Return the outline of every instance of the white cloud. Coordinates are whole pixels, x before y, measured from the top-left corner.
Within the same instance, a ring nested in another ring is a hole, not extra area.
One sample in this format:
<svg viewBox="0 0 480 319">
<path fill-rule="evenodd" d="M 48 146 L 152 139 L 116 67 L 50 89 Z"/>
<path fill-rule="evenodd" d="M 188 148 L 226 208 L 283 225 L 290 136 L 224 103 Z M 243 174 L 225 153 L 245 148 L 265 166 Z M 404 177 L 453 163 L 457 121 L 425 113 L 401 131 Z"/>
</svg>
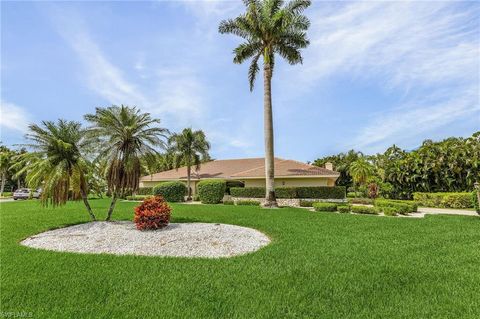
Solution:
<svg viewBox="0 0 480 319">
<path fill-rule="evenodd" d="M 0 126 L 2 130 L 5 129 L 21 132 L 23 133 L 27 131 L 30 120 L 30 116 L 22 107 L 18 106 L 13 103 L 7 102 L 2 100 L 0 103 Z"/>
<path fill-rule="evenodd" d="M 373 116 L 360 130 L 353 146 L 365 150 L 379 150 L 407 136 L 423 138 L 427 132 L 470 116 L 479 116 L 480 24 L 478 18 L 480 6 L 470 3 L 401 1 L 403 2 L 358 2 L 329 5 L 322 3 L 311 11 L 312 26 L 309 35 L 312 45 L 304 51 L 304 66 L 296 73 L 295 90 L 302 92 L 309 91 L 334 76 L 348 76 L 356 81 L 372 80 L 383 85 L 385 92 L 395 91 L 397 95 L 403 95 L 403 101 L 394 109 L 383 114 Z"/>
</svg>

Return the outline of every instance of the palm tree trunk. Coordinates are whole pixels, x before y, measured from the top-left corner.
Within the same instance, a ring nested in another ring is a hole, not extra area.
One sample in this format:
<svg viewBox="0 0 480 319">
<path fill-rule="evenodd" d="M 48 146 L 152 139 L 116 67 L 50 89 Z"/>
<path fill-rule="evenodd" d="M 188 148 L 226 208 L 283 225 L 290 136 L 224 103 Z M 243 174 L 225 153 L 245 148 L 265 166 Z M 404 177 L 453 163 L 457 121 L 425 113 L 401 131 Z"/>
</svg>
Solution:
<svg viewBox="0 0 480 319">
<path fill-rule="evenodd" d="M 84 189 L 81 189 L 80 191 L 82 199 L 90 216 L 93 221 L 96 221 L 96 216 L 94 214 L 88 201 L 88 198 L 86 193 Z"/>
<path fill-rule="evenodd" d="M 273 124 L 272 104 L 271 93 L 271 87 L 272 71 L 270 63 L 264 63 L 264 128 L 265 150 L 265 167 L 266 189 L 266 194 L 264 207 L 278 207 L 276 200 L 274 185 L 274 147 Z"/>
<path fill-rule="evenodd" d="M 190 188 L 191 180 L 191 168 L 190 164 L 188 164 L 187 169 L 187 201 L 188 201 L 192 200 L 191 193 L 191 186 Z"/>
<path fill-rule="evenodd" d="M 6 178 L 6 174 L 4 171 L 2 174 L 2 177 L 0 189 L 0 196 L 4 196 L 3 195 L 5 184 Z"/>
<path fill-rule="evenodd" d="M 112 195 L 112 199 L 108 212 L 106 219 L 106 221 L 110 221 L 111 217 L 112 214 L 115 207 L 116 202 L 117 198 L 117 194 L 115 190 Z"/>
<path fill-rule="evenodd" d="M 4 196 L 3 195 L 6 179 L 6 172 L 2 172 L 0 190 L 0 196 Z"/>
</svg>

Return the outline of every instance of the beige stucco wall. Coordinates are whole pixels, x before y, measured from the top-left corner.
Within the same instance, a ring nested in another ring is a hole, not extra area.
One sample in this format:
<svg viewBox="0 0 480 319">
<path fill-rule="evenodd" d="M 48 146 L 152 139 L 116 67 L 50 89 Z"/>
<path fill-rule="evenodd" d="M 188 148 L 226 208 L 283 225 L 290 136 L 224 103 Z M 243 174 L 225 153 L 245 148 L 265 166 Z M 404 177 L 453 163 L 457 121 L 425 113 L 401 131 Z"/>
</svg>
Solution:
<svg viewBox="0 0 480 319">
<path fill-rule="evenodd" d="M 335 181 L 333 179 L 323 178 L 275 178 L 275 187 L 280 187 L 282 186 L 287 187 L 310 186 L 334 186 Z M 245 182 L 245 187 L 265 187 L 265 179 L 247 179 L 243 181 Z"/>
</svg>

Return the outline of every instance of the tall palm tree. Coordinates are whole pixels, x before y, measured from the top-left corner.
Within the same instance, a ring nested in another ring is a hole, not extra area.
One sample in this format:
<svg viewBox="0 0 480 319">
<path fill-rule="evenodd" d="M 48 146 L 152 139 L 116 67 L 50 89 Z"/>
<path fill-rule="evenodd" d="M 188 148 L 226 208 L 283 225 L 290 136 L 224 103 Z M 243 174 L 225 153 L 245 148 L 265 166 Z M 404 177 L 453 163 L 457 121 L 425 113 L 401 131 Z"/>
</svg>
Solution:
<svg viewBox="0 0 480 319">
<path fill-rule="evenodd" d="M 107 163 L 105 174 L 108 188 L 112 195 L 111 203 L 105 220 L 110 221 L 118 196 L 128 191 L 137 192 L 142 169 L 141 159 L 146 158 L 155 158 L 151 155 L 157 154 L 155 147 L 165 148 L 165 144 L 162 138 L 166 138 L 167 129 L 158 127 L 160 120 L 152 118 L 149 113 L 142 113 L 135 107 L 121 105 L 104 108 L 96 108 L 96 114 L 88 114 L 84 117 L 91 125 L 87 130 L 90 143 L 100 150 L 97 155 L 99 159 L 104 159 Z"/>
<path fill-rule="evenodd" d="M 51 121 L 43 121 L 41 126 L 35 124 L 29 125 L 29 132 L 25 137 L 31 142 L 25 145 L 33 150 L 16 156 L 13 168 L 17 170 L 17 175 L 25 174 L 27 183 L 30 188 L 42 187 L 41 201 L 45 205 L 50 204 L 56 206 L 65 204 L 69 197 L 69 192 L 73 191 L 74 197 L 78 195 L 82 198 L 86 208 L 92 220 L 96 219 L 87 199 L 88 189 L 85 173 L 86 174 L 88 164 L 82 153 L 85 141 L 85 131 L 78 122 L 59 119 L 56 123 Z"/>
<path fill-rule="evenodd" d="M 208 150 L 210 149 L 210 145 L 206 138 L 204 132 L 200 130 L 194 131 L 190 128 L 185 128 L 181 133 L 172 135 L 168 140 L 174 155 L 174 164 L 176 168 L 182 166 L 182 164 L 187 166 L 187 185 L 188 193 L 187 200 L 191 200 L 191 167 L 194 165 L 198 171 L 204 158 L 209 158 Z"/>
<path fill-rule="evenodd" d="M 234 63 L 240 64 L 248 59 L 252 58 L 248 74 L 250 88 L 252 92 L 257 73 L 260 69 L 258 63 L 260 58 L 263 57 L 264 97 L 264 128 L 265 150 L 266 197 L 265 207 L 277 207 L 274 185 L 274 147 L 271 84 L 275 62 L 274 61 L 276 53 L 287 60 L 289 64 L 303 63 L 300 50 L 307 47 L 309 43 L 305 32 L 308 28 L 310 23 L 306 16 L 302 15 L 303 11 L 312 4 L 310 0 L 293 0 L 284 6 L 284 0 L 243 0 L 247 11 L 236 18 L 222 21 L 219 27 L 219 32 L 223 34 L 230 33 L 238 36 L 245 40 L 244 42 L 234 49 Z"/>
</svg>

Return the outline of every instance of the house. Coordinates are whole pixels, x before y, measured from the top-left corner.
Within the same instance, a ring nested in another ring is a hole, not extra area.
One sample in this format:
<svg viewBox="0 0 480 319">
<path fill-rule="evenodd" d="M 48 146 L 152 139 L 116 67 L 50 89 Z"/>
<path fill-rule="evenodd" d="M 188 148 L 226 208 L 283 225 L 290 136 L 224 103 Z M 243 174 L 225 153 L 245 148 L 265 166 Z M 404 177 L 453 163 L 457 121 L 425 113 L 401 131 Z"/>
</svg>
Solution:
<svg viewBox="0 0 480 319">
<path fill-rule="evenodd" d="M 246 158 L 242 159 L 216 160 L 203 163 L 198 171 L 192 168 L 191 179 L 192 194 L 195 194 L 197 190 L 197 184 L 200 180 L 209 179 L 224 179 L 228 181 L 239 181 L 243 183 L 245 187 L 265 187 L 265 173 L 264 158 Z M 296 161 L 278 158 L 275 158 L 275 186 L 283 186 L 287 187 L 302 186 L 334 186 L 336 181 L 340 174 L 334 171 L 331 163 L 327 163 L 325 168 L 319 167 Z M 182 181 L 186 183 L 187 179 L 187 167 L 182 167 L 177 170 L 175 169 L 141 177 L 140 182 L 140 187 L 152 187 L 161 182 L 170 181 Z"/>
</svg>

